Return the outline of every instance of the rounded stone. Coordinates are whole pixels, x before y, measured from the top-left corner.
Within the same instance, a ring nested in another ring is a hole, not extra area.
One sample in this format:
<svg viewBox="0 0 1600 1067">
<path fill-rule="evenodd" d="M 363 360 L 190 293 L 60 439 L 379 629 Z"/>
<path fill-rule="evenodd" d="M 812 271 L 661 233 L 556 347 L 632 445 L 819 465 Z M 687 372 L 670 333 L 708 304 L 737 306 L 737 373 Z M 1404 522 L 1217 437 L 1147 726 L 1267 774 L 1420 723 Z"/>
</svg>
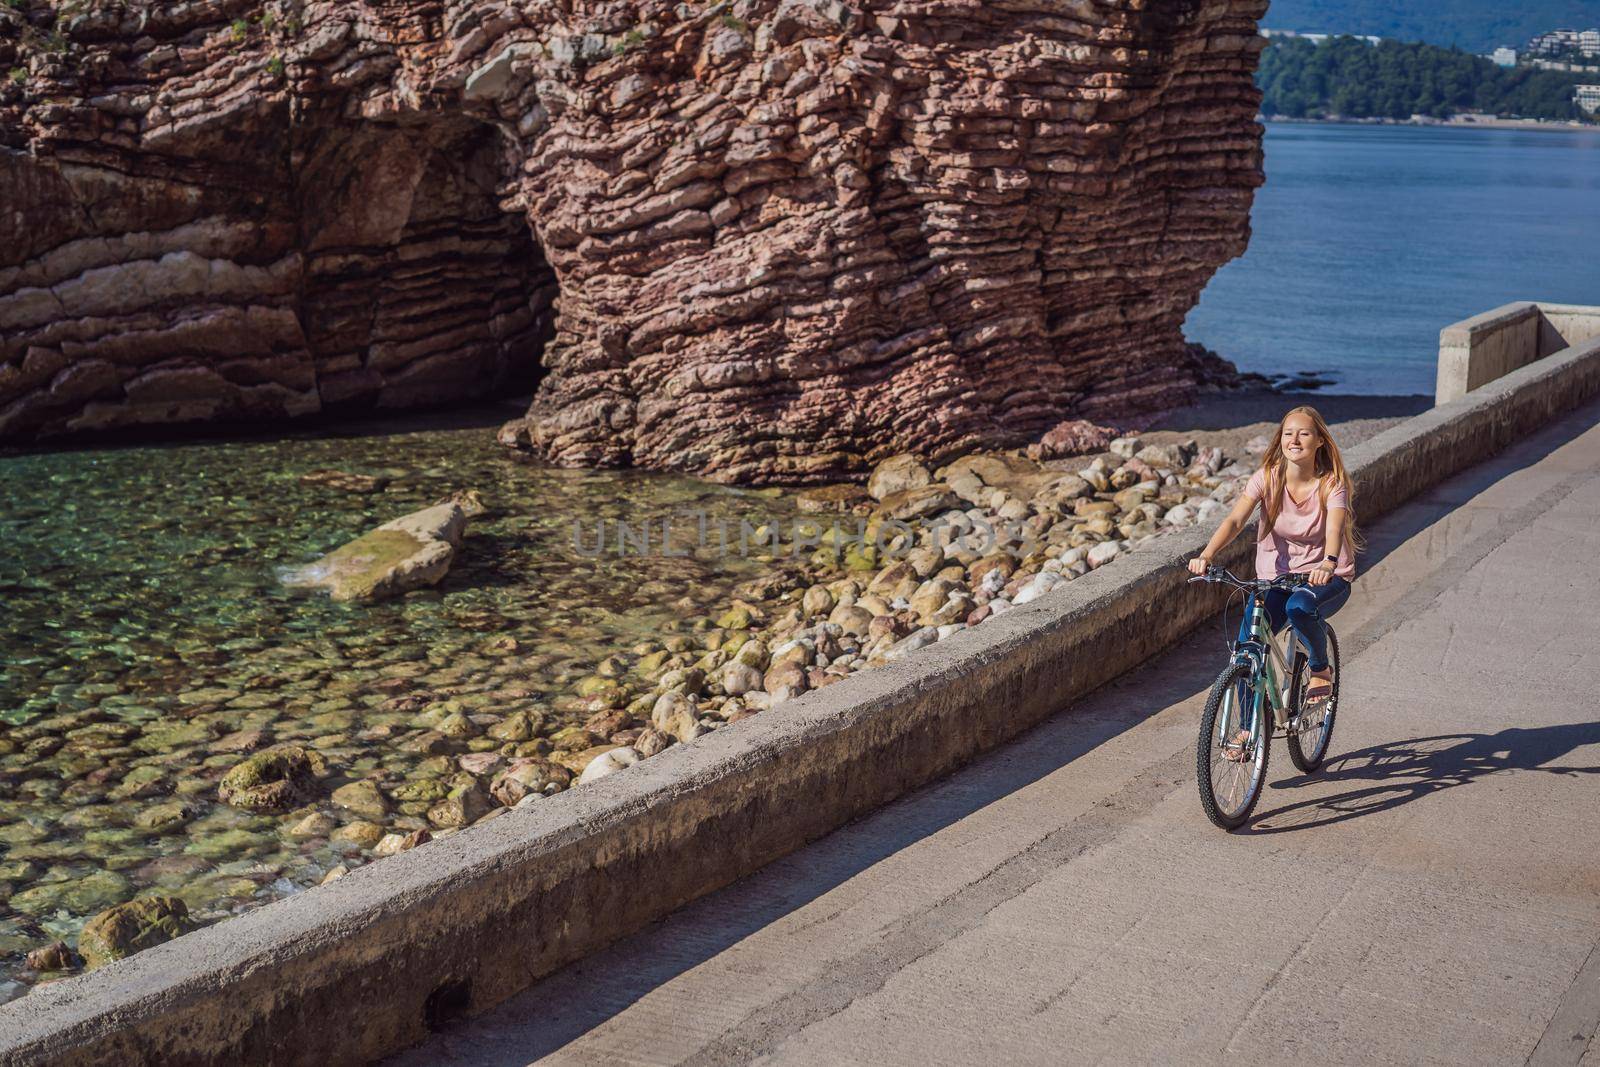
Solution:
<svg viewBox="0 0 1600 1067">
<path fill-rule="evenodd" d="M 339 828 L 330 835 L 330 841 L 338 843 L 353 845 L 365 849 L 373 848 L 385 835 L 383 828 L 375 823 L 364 820 L 358 820 Z"/>
<path fill-rule="evenodd" d="M 325 761 L 318 752 L 298 746 L 285 746 L 264 751 L 248 757 L 224 775 L 218 790 L 219 799 L 232 806 L 252 811 L 271 811 L 284 809 L 308 801 L 316 793 L 318 775 L 325 771 Z"/>
<path fill-rule="evenodd" d="M 155 895 L 119 904 L 98 914 L 85 925 L 78 938 L 78 950 L 90 970 L 175 938 L 193 928 L 186 903 L 176 896 Z"/>
<path fill-rule="evenodd" d="M 379 820 L 389 813 L 389 804 L 375 783 L 369 780 L 360 780 L 341 786 L 332 793 L 331 800 L 337 806 L 368 820 Z"/>
<path fill-rule="evenodd" d="M 8 904 L 11 909 L 32 916 L 48 916 L 59 909 L 77 915 L 90 914 L 116 903 L 132 893 L 132 884 L 125 875 L 109 870 L 99 870 L 80 878 L 34 886 L 12 896 Z"/>
</svg>

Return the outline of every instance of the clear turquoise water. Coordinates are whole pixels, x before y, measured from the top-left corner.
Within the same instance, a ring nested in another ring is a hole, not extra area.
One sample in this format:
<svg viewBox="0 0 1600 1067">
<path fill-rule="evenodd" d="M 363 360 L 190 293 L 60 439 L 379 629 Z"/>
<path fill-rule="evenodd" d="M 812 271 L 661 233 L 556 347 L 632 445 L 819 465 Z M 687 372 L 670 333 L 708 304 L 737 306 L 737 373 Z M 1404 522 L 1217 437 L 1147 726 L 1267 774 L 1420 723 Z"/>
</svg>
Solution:
<svg viewBox="0 0 1600 1067">
<path fill-rule="evenodd" d="M 631 555 L 591 554 L 599 522 L 674 523 L 674 538 L 688 538 L 680 513 L 725 520 L 793 518 L 793 503 L 774 495 L 645 472 L 558 470 L 514 462 L 495 444 L 493 423 L 470 428 L 287 432 L 278 437 L 0 454 L 0 903 L 0 1003 L 20 993 L 23 954 L 58 937 L 72 942 L 90 914 L 141 893 L 160 891 L 182 896 L 194 918 L 207 922 L 315 884 L 336 863 L 362 861 L 364 852 L 285 835 L 296 814 L 256 815 L 217 803 L 217 778 L 243 755 L 227 736 L 259 729 L 259 742 L 318 747 L 341 777 L 420 775 L 428 760 L 397 743 L 425 702 L 452 699 L 500 714 L 539 710 L 549 731 L 585 718 L 577 686 L 608 658 L 625 677 L 639 657 L 629 648 L 725 606 L 740 582 L 770 574 L 772 565 L 679 542 L 680 555 Z M 315 558 L 388 519 L 425 507 L 461 488 L 477 488 L 494 511 L 473 522 L 454 566 L 439 586 L 376 605 L 342 604 L 282 587 L 275 569 Z M 384 476 L 384 489 L 363 495 L 301 480 L 304 474 L 326 469 Z M 154 825 L 151 812 L 178 801 L 185 817 Z"/>
<path fill-rule="evenodd" d="M 1374 394 L 1432 393 L 1439 330 L 1450 323 L 1515 299 L 1600 304 L 1600 130 L 1548 131 L 1269 123 L 1266 138 L 1266 185 L 1256 196 L 1250 250 L 1217 274 L 1187 322 L 1188 335 L 1249 370 L 1267 373 L 1331 370 L 1338 392 Z"/>
</svg>

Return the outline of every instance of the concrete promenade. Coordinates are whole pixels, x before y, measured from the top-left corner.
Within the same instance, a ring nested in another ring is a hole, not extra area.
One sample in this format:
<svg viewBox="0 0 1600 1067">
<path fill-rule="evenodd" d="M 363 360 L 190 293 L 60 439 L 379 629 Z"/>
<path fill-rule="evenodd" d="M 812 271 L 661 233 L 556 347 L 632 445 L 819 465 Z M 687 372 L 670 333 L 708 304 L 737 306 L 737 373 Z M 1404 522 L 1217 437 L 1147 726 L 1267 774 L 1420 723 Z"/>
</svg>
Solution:
<svg viewBox="0 0 1600 1067">
<path fill-rule="evenodd" d="M 1194 793 L 1194 739 L 1200 704 L 1225 655 L 1221 620 L 1206 624 L 1187 644 L 1065 710 L 1019 740 L 551 977 L 493 1011 L 389 1062 L 398 1064 L 681 1063 L 873 1064 L 1266 1062 L 1600 1064 L 1600 624 L 1600 404 L 1591 403 L 1488 463 L 1447 482 L 1376 523 L 1353 598 L 1334 620 L 1344 649 L 1344 690 L 1329 763 L 1317 776 L 1299 776 L 1275 741 L 1266 793 L 1248 830 L 1228 835 L 1206 822 Z"/>
</svg>

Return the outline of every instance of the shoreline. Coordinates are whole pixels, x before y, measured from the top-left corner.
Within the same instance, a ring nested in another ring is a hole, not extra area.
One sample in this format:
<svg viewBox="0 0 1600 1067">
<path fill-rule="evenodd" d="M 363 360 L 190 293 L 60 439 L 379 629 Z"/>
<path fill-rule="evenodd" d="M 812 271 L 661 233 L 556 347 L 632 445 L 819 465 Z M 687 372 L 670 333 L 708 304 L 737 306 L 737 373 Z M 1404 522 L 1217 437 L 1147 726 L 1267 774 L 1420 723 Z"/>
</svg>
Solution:
<svg viewBox="0 0 1600 1067">
<path fill-rule="evenodd" d="M 1426 121 L 1400 120 L 1381 118 L 1295 118 L 1283 116 L 1258 116 L 1258 120 L 1266 125 L 1308 125 L 1386 127 L 1403 127 L 1458 130 L 1489 129 L 1532 130 L 1546 132 L 1589 132 L 1600 133 L 1600 123 L 1562 122 L 1532 119 L 1501 119 L 1465 121 L 1445 120 Z"/>
</svg>

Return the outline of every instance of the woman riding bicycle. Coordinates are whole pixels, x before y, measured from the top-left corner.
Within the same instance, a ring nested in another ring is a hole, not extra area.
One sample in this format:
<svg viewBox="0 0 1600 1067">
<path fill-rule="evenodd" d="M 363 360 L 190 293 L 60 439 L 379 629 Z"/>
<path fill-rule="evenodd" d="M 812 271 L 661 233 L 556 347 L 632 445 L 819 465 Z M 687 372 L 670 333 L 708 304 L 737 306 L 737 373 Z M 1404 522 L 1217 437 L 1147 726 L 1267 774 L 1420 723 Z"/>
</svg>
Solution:
<svg viewBox="0 0 1600 1067">
<path fill-rule="evenodd" d="M 1201 554 L 1187 564 L 1192 573 L 1204 576 L 1213 558 L 1239 534 L 1259 505 L 1261 511 L 1256 550 L 1256 578 L 1267 579 L 1293 574 L 1307 574 L 1307 585 L 1294 589 L 1268 589 L 1263 603 L 1275 633 L 1287 622 L 1307 650 L 1311 676 L 1304 703 L 1313 709 L 1330 698 L 1332 679 L 1323 622 L 1348 600 L 1358 538 L 1351 503 L 1352 487 L 1338 448 L 1317 410 L 1304 405 L 1288 412 L 1254 475 Z M 1249 640 L 1249 632 L 1241 632 L 1240 642 Z"/>
</svg>

